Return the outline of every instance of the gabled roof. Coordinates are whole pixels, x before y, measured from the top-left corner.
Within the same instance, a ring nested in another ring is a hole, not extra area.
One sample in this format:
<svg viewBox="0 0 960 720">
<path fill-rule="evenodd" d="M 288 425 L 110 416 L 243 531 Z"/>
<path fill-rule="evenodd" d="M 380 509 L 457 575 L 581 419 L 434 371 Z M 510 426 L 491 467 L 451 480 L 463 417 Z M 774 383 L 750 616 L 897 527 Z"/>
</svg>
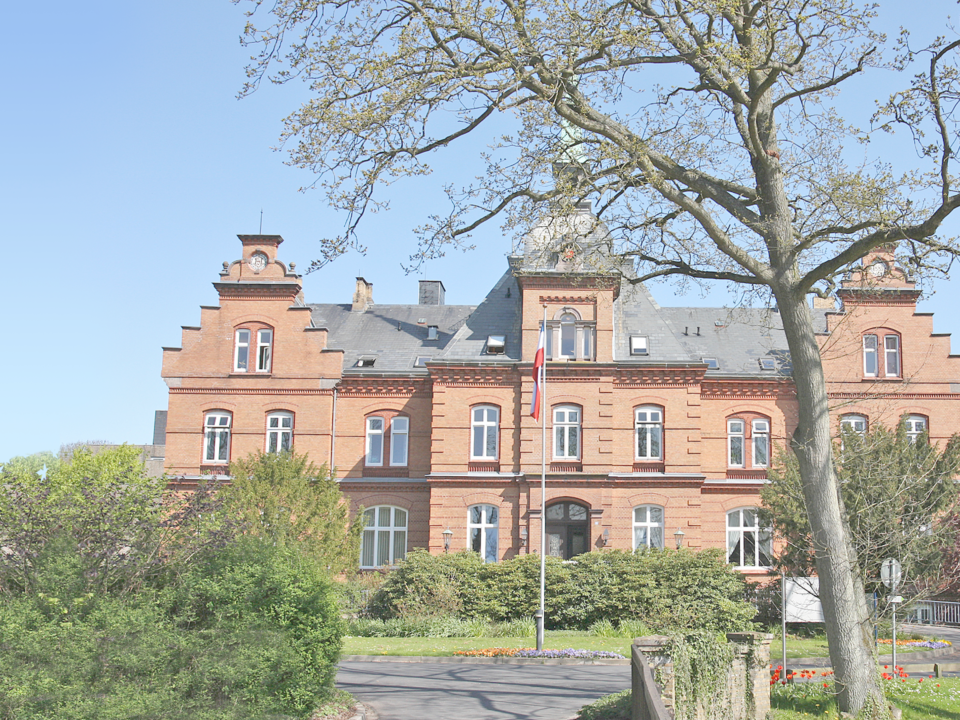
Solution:
<svg viewBox="0 0 960 720">
<path fill-rule="evenodd" d="M 438 357 L 444 360 L 480 360 L 494 362 L 517 362 L 521 360 L 521 318 L 520 295 L 518 284 L 512 272 L 508 269 L 481 303 L 467 318 L 452 340 Z M 487 338 L 493 335 L 504 335 L 506 341 L 504 354 L 493 355 L 486 353 Z"/>
</svg>

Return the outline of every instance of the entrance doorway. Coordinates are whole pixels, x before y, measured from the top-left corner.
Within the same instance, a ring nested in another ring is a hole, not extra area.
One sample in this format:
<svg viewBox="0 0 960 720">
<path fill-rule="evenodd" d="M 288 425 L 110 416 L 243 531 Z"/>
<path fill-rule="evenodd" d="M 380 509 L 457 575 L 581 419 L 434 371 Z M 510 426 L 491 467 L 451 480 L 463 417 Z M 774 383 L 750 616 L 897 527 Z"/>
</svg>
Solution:
<svg viewBox="0 0 960 720">
<path fill-rule="evenodd" d="M 547 545 L 547 555 L 568 560 L 588 550 L 589 540 L 589 512 L 586 506 L 574 502 L 564 501 L 546 506 L 546 521 L 545 526 Z"/>
</svg>

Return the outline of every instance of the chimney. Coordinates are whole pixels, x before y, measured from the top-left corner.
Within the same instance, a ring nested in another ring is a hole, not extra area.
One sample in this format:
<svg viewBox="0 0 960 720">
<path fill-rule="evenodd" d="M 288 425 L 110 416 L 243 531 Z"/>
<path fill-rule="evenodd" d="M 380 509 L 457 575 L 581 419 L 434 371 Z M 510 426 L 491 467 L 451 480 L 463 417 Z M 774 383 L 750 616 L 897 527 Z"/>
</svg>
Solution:
<svg viewBox="0 0 960 720">
<path fill-rule="evenodd" d="M 442 282 L 438 280 L 419 280 L 419 305 L 445 305 L 445 289 Z"/>
<path fill-rule="evenodd" d="M 372 293 L 372 283 L 367 282 L 363 277 L 356 277 L 356 289 L 354 294 L 351 308 L 352 312 L 365 312 L 368 307 L 373 304 Z"/>
</svg>

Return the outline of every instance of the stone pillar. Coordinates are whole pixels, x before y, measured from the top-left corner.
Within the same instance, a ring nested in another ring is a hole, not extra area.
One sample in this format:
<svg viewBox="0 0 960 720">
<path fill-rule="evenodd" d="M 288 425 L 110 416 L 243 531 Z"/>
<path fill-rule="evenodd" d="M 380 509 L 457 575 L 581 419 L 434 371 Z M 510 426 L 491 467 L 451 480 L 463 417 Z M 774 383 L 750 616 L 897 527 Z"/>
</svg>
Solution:
<svg viewBox="0 0 960 720">
<path fill-rule="evenodd" d="M 735 644 L 736 649 L 734 663 L 742 668 L 741 672 L 745 715 L 748 720 L 764 720 L 770 711 L 770 646 L 773 635 L 753 632 L 731 633 L 726 634 L 728 642 Z"/>
<path fill-rule="evenodd" d="M 654 635 L 634 639 L 633 646 L 642 656 L 654 672 L 655 677 L 659 675 L 661 681 L 660 688 L 663 704 L 670 713 L 675 715 L 675 678 L 672 661 L 667 649 L 671 640 L 668 636 Z"/>
</svg>

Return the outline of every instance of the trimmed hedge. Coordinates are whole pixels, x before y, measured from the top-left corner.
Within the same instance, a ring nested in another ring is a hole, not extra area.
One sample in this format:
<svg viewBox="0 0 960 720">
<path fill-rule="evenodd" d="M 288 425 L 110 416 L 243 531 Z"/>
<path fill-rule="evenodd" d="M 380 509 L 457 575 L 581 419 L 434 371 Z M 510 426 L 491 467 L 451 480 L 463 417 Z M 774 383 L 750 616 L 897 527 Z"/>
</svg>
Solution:
<svg viewBox="0 0 960 720">
<path fill-rule="evenodd" d="M 747 585 L 741 575 L 726 564 L 722 551 L 657 550 L 632 553 L 621 551 L 597 551 L 579 555 L 575 562 L 565 563 L 555 558 L 546 558 L 546 627 L 553 629 L 585 630 L 603 619 L 615 624 L 638 620 L 651 630 L 698 629 L 717 631 L 741 630 L 749 626 L 756 610 L 744 600 Z M 408 554 L 406 559 L 372 597 L 367 609 L 369 616 L 381 619 L 455 615 L 463 618 L 499 622 L 529 618 L 539 606 L 539 555 L 527 555 L 488 565 L 475 553 L 466 551 L 454 554 L 432 555 L 421 549 Z"/>
</svg>

